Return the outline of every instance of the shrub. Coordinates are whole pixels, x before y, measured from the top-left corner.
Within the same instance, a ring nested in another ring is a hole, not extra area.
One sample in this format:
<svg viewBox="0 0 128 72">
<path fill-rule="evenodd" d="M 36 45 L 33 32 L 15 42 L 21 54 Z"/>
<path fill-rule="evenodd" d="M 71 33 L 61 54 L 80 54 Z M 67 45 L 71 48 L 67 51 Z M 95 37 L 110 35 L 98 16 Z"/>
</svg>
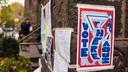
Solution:
<svg viewBox="0 0 128 72">
<path fill-rule="evenodd" d="M 14 56 L 18 56 L 19 52 L 19 43 L 16 39 L 9 37 L 1 37 L 0 40 L 0 54 L 4 55 L 8 57 Z M 2 54 L 3 53 L 5 54 Z"/>
<path fill-rule="evenodd" d="M 31 68 L 30 61 L 29 59 L 22 57 L 14 58 L 16 57 L 10 57 L 12 58 L 7 58 L 1 61 L 0 64 L 0 71 L 3 72 L 29 72 L 30 68 Z"/>
</svg>

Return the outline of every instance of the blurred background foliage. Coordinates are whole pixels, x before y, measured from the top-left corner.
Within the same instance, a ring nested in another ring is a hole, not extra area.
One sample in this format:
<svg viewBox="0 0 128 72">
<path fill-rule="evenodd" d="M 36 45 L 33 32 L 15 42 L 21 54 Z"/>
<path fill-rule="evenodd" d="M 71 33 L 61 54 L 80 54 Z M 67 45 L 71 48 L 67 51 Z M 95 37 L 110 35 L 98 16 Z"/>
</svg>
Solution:
<svg viewBox="0 0 128 72">
<path fill-rule="evenodd" d="M 13 3 L 9 5 L 2 6 L 0 9 L 0 24 L 6 24 L 4 23 L 11 24 L 12 24 L 16 26 L 17 25 L 21 22 L 24 16 L 24 6 L 21 4 L 17 2 L 16 2 L 14 3 Z"/>
</svg>

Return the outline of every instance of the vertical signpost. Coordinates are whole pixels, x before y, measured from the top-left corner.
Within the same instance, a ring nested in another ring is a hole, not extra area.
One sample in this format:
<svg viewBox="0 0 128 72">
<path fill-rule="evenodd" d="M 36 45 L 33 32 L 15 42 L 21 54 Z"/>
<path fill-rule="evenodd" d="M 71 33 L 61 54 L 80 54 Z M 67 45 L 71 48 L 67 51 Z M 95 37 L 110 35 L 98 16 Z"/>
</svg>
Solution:
<svg viewBox="0 0 128 72">
<path fill-rule="evenodd" d="M 112 69 L 113 67 L 113 59 L 114 41 L 114 32 L 115 14 L 115 10 L 113 6 L 94 5 L 85 4 L 79 4 L 77 5 L 78 9 L 78 32 L 77 49 L 77 70 L 79 71 L 83 70 L 84 71 L 95 71 L 99 70 Z"/>
</svg>

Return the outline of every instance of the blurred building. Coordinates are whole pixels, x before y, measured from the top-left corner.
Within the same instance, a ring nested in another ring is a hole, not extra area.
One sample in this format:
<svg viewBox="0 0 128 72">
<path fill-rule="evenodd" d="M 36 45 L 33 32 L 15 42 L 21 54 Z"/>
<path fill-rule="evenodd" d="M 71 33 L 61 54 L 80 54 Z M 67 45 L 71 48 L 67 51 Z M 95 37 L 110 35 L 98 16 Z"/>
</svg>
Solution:
<svg viewBox="0 0 128 72">
<path fill-rule="evenodd" d="M 24 14 L 25 18 L 29 19 L 31 24 L 32 24 L 33 28 L 33 30 L 37 29 L 40 25 L 40 21 L 41 9 L 41 0 L 25 0 L 25 4 L 23 5 L 25 5 Z M 41 38 L 39 38 L 40 32 L 38 31 L 40 30 L 36 31 L 36 33 L 32 34 L 32 38 L 34 38 L 30 40 L 32 41 L 36 41 Z"/>
<path fill-rule="evenodd" d="M 40 22 L 40 10 L 41 6 L 40 1 L 42 0 L 25 0 L 25 8 L 24 12 L 25 18 L 28 18 L 33 26 L 34 28 L 34 29 L 38 27 Z"/>
</svg>

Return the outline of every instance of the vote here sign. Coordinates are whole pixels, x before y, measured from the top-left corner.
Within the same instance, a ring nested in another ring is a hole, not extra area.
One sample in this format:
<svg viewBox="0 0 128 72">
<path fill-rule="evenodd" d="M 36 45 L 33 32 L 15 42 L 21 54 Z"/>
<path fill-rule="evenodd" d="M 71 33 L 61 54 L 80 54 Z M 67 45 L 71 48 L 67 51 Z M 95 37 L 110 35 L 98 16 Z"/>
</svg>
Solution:
<svg viewBox="0 0 128 72">
<path fill-rule="evenodd" d="M 109 69 L 113 68 L 113 52 L 114 46 L 113 48 L 114 40 L 114 32 L 115 14 L 115 10 L 113 6 L 94 5 L 83 4 L 79 4 L 77 5 L 78 9 L 78 29 L 77 52 L 77 70 L 93 71 Z"/>
</svg>

